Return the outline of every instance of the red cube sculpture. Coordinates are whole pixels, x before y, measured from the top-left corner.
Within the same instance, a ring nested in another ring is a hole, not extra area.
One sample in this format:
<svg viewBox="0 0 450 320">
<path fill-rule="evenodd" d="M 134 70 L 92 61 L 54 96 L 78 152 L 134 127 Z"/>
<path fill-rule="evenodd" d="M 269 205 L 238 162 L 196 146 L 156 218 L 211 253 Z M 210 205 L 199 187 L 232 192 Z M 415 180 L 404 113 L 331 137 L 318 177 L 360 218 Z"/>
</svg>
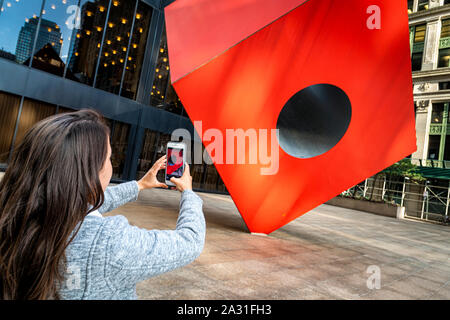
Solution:
<svg viewBox="0 0 450 320">
<path fill-rule="evenodd" d="M 416 151 L 415 120 L 413 104 L 407 1 L 378 0 L 177 0 L 165 9 L 167 36 L 172 83 L 191 120 L 202 122 L 200 135 L 206 148 L 212 142 L 201 134 L 209 129 L 217 129 L 226 137 L 226 129 L 256 130 L 258 141 L 262 141 L 264 128 L 269 136 L 277 128 L 277 150 L 271 150 L 270 137 L 266 138 L 268 151 L 278 153 L 277 171 L 273 174 L 261 174 L 261 168 L 268 168 L 267 162 L 248 163 L 250 155 L 258 146 L 247 144 L 245 148 L 246 163 L 214 163 L 250 232 L 270 233 L 367 178 Z M 224 158 L 232 153 L 233 159 L 238 152 L 236 148 L 224 150 Z"/>
</svg>

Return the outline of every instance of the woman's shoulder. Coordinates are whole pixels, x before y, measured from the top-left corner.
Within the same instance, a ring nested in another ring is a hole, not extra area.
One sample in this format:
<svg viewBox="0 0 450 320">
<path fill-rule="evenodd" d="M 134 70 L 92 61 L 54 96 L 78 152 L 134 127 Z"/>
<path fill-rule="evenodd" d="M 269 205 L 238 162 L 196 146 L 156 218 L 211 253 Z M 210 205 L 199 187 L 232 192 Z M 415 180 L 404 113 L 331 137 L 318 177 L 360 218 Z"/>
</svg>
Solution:
<svg viewBox="0 0 450 320">
<path fill-rule="evenodd" d="M 107 216 L 103 216 L 99 214 L 94 215 L 87 215 L 83 221 L 80 227 L 74 240 L 75 243 L 92 242 L 99 235 L 105 236 L 107 234 L 115 233 L 119 232 L 125 228 L 129 225 L 127 218 L 121 215 Z"/>
</svg>

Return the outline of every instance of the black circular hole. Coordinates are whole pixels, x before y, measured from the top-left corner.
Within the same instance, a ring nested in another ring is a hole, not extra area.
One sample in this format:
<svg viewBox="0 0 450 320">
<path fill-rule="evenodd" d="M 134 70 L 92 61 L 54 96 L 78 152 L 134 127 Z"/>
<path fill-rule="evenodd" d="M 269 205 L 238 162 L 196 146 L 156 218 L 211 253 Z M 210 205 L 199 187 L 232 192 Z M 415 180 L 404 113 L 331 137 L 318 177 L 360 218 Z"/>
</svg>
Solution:
<svg viewBox="0 0 450 320">
<path fill-rule="evenodd" d="M 352 111 L 350 100 L 345 92 L 338 87 L 330 84 L 316 84 L 303 89 L 292 96 L 280 112 L 277 122 L 277 128 L 279 131 L 277 136 L 280 146 L 285 152 L 294 157 L 303 159 L 318 156 L 325 153 L 334 147 L 342 138 L 347 130 L 350 123 Z"/>
</svg>

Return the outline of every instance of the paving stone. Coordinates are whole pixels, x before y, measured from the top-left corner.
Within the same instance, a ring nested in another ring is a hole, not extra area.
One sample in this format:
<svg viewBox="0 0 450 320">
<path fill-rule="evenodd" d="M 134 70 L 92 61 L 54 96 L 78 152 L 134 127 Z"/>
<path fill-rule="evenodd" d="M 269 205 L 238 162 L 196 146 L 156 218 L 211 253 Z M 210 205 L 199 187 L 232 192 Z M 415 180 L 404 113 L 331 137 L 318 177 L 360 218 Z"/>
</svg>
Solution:
<svg viewBox="0 0 450 320">
<path fill-rule="evenodd" d="M 203 193 L 197 193 L 204 201 L 204 211 L 207 227 L 206 243 L 202 254 L 192 263 L 186 266 L 144 281 L 138 284 L 137 292 L 140 299 L 357 299 L 450 299 L 449 282 L 450 278 L 449 243 L 450 230 L 447 226 L 395 219 L 328 205 L 322 205 L 267 236 L 253 235 L 249 233 L 234 204 L 229 196 Z M 149 229 L 175 229 L 178 215 L 180 192 L 161 189 L 141 191 L 138 201 L 127 204 L 107 214 L 112 215 L 120 214 L 126 216 L 132 224 Z M 381 274 L 381 289 L 368 289 L 367 284 L 369 266 L 379 266 Z"/>
</svg>

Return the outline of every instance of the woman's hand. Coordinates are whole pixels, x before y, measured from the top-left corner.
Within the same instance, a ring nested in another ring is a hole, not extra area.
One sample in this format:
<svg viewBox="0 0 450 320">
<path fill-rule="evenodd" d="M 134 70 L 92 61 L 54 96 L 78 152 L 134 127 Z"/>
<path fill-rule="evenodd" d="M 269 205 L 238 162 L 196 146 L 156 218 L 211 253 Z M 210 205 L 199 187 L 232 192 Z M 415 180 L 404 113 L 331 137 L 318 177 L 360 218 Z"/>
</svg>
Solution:
<svg viewBox="0 0 450 320">
<path fill-rule="evenodd" d="M 185 190 L 192 190 L 192 177 L 190 174 L 189 165 L 190 164 L 186 163 L 183 175 L 179 178 L 172 177 L 170 180 L 177 187 L 171 187 L 172 190 L 176 189 L 177 190 L 181 192 Z"/>
<path fill-rule="evenodd" d="M 157 180 L 157 174 L 159 170 L 167 168 L 166 167 L 166 155 L 164 155 L 156 161 L 149 171 L 145 174 L 143 178 L 137 182 L 139 187 L 139 191 L 156 187 L 168 188 L 168 186 L 164 183 L 162 183 Z"/>
</svg>

